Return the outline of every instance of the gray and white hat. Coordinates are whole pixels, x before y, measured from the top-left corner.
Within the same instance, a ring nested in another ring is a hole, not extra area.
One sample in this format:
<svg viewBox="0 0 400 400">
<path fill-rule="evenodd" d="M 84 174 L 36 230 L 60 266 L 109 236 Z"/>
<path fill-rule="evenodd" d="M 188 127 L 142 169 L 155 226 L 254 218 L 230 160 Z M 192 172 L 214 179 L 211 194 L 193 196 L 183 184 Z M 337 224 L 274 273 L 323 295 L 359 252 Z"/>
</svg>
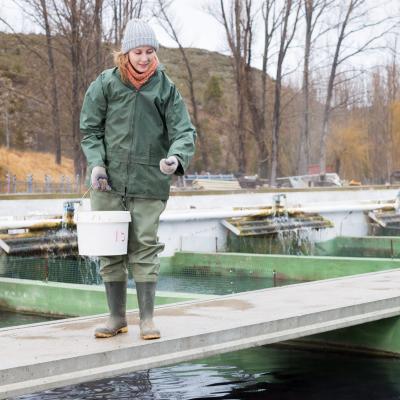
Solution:
<svg viewBox="0 0 400 400">
<path fill-rule="evenodd" d="M 159 47 L 158 41 L 153 30 L 147 22 L 141 19 L 131 19 L 127 23 L 122 41 L 121 49 L 123 53 L 127 53 L 132 49 L 143 46 L 148 46 L 152 47 L 157 51 Z"/>
</svg>

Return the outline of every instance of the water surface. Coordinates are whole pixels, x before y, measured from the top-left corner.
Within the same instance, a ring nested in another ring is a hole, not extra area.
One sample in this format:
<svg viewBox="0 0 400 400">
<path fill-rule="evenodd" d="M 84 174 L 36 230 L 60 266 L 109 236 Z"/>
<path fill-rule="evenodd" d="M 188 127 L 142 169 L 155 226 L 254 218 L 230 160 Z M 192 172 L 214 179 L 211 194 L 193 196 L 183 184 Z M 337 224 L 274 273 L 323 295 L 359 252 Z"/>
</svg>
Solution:
<svg viewBox="0 0 400 400">
<path fill-rule="evenodd" d="M 219 399 L 242 400 L 342 400 L 389 400 L 400 399 L 400 360 L 347 355 L 328 352 L 312 352 L 278 347 L 264 346 L 256 348 L 229 353 L 194 362 L 140 372 L 78 385 L 61 388 L 19 397 L 18 399 L 42 400 L 69 399 L 104 399 L 109 400 L 126 399 L 149 400 L 155 399 L 166 400 L 196 400 Z"/>
<path fill-rule="evenodd" d="M 44 316 L 27 314 L 11 312 L 2 310 L 0 310 L 0 328 L 28 324 L 37 323 L 55 319 L 55 318 L 48 317 Z"/>
</svg>

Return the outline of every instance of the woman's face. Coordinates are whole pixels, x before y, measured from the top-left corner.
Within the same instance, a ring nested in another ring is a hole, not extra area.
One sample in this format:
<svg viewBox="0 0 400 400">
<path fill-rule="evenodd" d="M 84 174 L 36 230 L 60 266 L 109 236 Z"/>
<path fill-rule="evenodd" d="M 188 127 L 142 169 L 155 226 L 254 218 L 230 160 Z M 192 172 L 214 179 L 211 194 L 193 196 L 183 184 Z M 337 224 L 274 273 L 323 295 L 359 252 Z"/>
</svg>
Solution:
<svg viewBox="0 0 400 400">
<path fill-rule="evenodd" d="M 155 48 L 147 46 L 141 46 L 143 47 L 138 47 L 129 51 L 128 54 L 129 60 L 132 65 L 137 72 L 142 73 L 146 72 L 149 68 L 155 56 Z"/>
</svg>

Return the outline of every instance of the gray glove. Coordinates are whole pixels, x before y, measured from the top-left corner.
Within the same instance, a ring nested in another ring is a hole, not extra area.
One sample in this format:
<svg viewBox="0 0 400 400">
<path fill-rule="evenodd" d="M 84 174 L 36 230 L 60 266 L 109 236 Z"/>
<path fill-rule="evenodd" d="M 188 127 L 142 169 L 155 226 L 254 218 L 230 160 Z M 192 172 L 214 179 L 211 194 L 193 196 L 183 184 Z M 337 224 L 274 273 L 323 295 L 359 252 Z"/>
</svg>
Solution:
<svg viewBox="0 0 400 400">
<path fill-rule="evenodd" d="M 93 189 L 101 191 L 108 191 L 112 190 L 108 183 L 108 178 L 105 167 L 97 166 L 95 167 L 94 167 L 91 173 L 91 184 L 93 188 Z"/>
<path fill-rule="evenodd" d="M 177 170 L 179 163 L 177 157 L 173 156 L 171 156 L 166 159 L 165 158 L 160 160 L 160 171 L 165 174 L 167 175 L 171 175 Z"/>
</svg>

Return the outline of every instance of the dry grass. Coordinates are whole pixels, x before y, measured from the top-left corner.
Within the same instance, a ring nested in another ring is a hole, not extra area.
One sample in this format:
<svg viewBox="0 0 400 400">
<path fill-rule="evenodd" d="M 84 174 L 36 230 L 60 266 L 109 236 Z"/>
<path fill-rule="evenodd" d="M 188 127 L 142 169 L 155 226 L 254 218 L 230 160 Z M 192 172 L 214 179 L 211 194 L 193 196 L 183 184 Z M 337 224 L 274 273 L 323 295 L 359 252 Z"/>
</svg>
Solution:
<svg viewBox="0 0 400 400">
<path fill-rule="evenodd" d="M 3 147 L 0 147 L 0 167 L 1 179 L 4 179 L 4 175 L 8 173 L 16 176 L 17 180 L 25 180 L 27 175 L 32 174 L 35 182 L 44 182 L 44 178 L 46 174 L 50 176 L 54 182 L 59 181 L 62 175 L 73 179 L 74 173 L 73 160 L 63 157 L 61 165 L 56 165 L 53 154 L 47 153 L 23 151 L 18 151 L 14 149 L 7 149 Z"/>
</svg>

